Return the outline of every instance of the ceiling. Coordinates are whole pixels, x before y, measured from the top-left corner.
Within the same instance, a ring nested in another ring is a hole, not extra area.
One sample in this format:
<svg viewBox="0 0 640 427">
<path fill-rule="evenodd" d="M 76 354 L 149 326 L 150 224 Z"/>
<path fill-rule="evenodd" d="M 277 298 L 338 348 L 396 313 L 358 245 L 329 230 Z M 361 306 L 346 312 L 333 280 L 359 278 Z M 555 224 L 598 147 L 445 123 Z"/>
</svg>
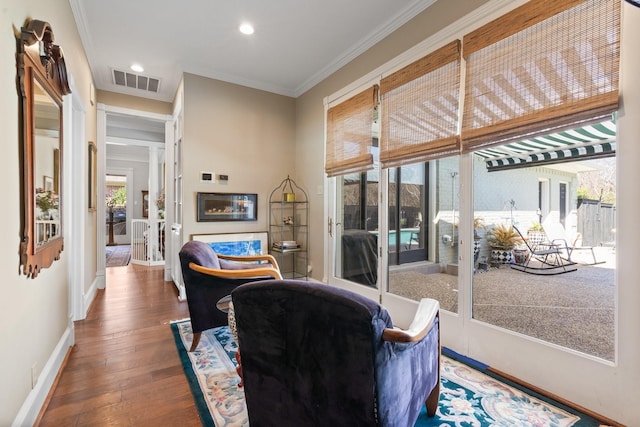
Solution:
<svg viewBox="0 0 640 427">
<path fill-rule="evenodd" d="M 432 4 L 437 0 L 326 0 L 313 2 L 296 0 L 187 0 L 183 1 L 153 0 L 69 0 L 72 8 L 97 89 L 171 102 L 174 98 L 183 72 L 199 75 L 293 97 L 299 96 L 366 50 Z M 115 85 L 114 70 L 141 75 L 140 83 L 159 82 L 157 91 Z M 242 35 L 237 28 L 245 21 L 256 27 L 252 36 Z M 136 74 L 129 67 L 136 62 L 145 70 Z"/>
</svg>

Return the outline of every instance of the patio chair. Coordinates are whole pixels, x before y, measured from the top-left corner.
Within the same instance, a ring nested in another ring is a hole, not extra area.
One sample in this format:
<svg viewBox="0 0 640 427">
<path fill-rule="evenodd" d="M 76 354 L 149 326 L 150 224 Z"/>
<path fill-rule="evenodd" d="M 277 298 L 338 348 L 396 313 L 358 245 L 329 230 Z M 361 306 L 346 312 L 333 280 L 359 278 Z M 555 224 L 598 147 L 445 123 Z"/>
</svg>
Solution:
<svg viewBox="0 0 640 427">
<path fill-rule="evenodd" d="M 566 259 L 571 262 L 573 262 L 571 256 L 574 251 L 589 251 L 594 262 L 586 264 L 591 265 L 601 264 L 605 262 L 603 261 L 598 262 L 595 255 L 594 250 L 592 246 L 581 246 L 582 235 L 578 232 L 573 239 L 569 238 L 565 229 L 561 223 L 555 222 L 545 222 L 543 225 L 544 230 L 550 242 L 557 245 L 562 250 L 566 251 Z"/>
<path fill-rule="evenodd" d="M 552 275 L 572 272 L 577 270 L 575 262 L 568 261 L 561 256 L 561 249 L 558 244 L 550 242 L 544 242 L 534 245 L 530 244 L 517 227 L 513 226 L 529 250 L 529 255 L 523 264 L 514 264 L 510 266 L 516 270 L 531 274 L 544 275 Z"/>
</svg>

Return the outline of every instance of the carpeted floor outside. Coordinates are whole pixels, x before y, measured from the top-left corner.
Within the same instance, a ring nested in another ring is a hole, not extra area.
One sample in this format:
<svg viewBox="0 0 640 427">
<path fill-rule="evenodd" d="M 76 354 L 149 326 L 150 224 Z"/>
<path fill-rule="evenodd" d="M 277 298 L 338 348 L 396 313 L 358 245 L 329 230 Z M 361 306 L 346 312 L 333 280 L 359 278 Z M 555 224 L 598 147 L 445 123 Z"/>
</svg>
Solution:
<svg viewBox="0 0 640 427">
<path fill-rule="evenodd" d="M 128 266 L 131 258 L 131 247 L 128 245 L 120 245 L 116 246 L 106 246 L 106 267 Z"/>
<path fill-rule="evenodd" d="M 487 272 L 476 272 L 473 276 L 473 318 L 569 348 L 610 361 L 614 360 L 615 314 L 615 253 L 613 248 L 596 248 L 597 260 L 607 260 L 605 264 L 591 265 L 577 264 L 577 271 L 553 276 L 541 276 L 524 273 L 504 265 L 499 268 L 489 268 Z M 438 299 L 443 310 L 458 312 L 458 276 L 442 273 L 428 274 L 424 268 L 417 266 L 413 268 L 404 268 L 390 272 L 390 292 L 416 300 L 425 297 Z"/>
</svg>

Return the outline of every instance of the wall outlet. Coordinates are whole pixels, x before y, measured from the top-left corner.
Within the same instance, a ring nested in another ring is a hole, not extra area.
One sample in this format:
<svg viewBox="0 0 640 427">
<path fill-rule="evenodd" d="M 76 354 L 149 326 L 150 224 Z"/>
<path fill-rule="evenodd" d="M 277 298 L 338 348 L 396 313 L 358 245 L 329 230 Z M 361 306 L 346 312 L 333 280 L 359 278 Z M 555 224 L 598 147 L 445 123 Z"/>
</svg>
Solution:
<svg viewBox="0 0 640 427">
<path fill-rule="evenodd" d="M 37 362 L 34 362 L 31 368 L 31 382 L 32 390 L 36 386 L 38 378 L 37 366 Z"/>
</svg>

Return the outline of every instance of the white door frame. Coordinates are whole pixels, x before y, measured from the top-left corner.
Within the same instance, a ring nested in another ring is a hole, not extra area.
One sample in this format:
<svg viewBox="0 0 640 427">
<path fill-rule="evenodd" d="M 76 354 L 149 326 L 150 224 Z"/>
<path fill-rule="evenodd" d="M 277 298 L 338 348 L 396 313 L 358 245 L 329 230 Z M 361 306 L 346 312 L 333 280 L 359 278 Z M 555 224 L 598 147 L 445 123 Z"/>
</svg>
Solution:
<svg viewBox="0 0 640 427">
<path fill-rule="evenodd" d="M 106 244 L 105 231 L 101 224 L 106 224 L 106 216 L 105 209 L 100 208 L 105 196 L 106 152 L 106 122 L 108 113 L 113 113 L 163 121 L 165 122 L 165 130 L 172 127 L 172 115 L 154 113 L 126 108 L 111 106 L 100 103 L 97 106 L 97 148 L 98 152 L 97 183 L 98 188 L 97 192 L 98 208 L 96 212 L 96 216 L 97 267 L 97 276 L 100 278 L 98 288 L 106 288 L 105 273 Z M 165 132 L 165 147 L 172 147 L 173 131 Z M 165 210 L 165 217 L 166 223 L 170 223 L 174 220 L 171 210 Z M 166 269 L 170 267 L 170 263 L 165 263 L 165 277 L 167 276 Z M 167 194 L 167 202 L 173 199 L 173 195 Z M 171 247 L 165 246 L 167 252 Z M 165 149 L 165 157 L 168 150 Z M 168 241 L 164 244 L 171 244 Z"/>
<path fill-rule="evenodd" d="M 64 202 L 65 207 L 63 228 L 67 242 L 65 246 L 66 256 L 68 260 L 68 305 L 70 325 L 72 326 L 74 320 L 80 320 L 85 318 L 88 304 L 84 299 L 85 291 L 84 287 L 85 265 L 87 258 L 85 247 L 85 230 L 92 228 L 91 220 L 92 216 L 87 209 L 87 194 L 85 190 L 87 172 L 88 156 L 88 147 L 85 140 L 85 123 L 86 109 L 82 99 L 75 87 L 73 77 L 69 75 L 70 86 L 72 90 L 71 94 L 66 96 L 63 104 L 64 118 L 63 129 L 69 130 L 63 133 L 63 176 L 72 178 L 63 180 Z"/>
</svg>

